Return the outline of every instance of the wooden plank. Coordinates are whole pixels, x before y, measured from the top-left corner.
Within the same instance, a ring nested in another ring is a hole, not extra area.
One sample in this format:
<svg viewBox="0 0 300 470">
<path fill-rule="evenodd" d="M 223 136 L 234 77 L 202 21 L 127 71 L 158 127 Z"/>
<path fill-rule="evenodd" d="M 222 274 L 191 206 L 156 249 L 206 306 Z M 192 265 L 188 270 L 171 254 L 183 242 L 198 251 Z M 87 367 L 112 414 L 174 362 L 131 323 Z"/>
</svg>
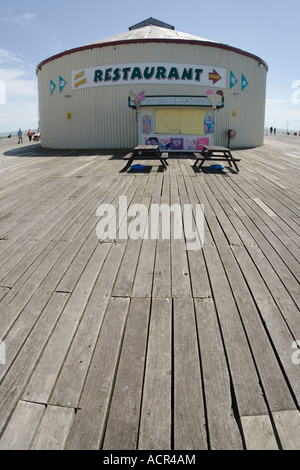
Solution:
<svg viewBox="0 0 300 470">
<path fill-rule="evenodd" d="M 21 397 L 38 360 L 56 324 L 67 301 L 69 294 L 59 293 L 53 293 L 48 303 L 42 314 L 39 318 L 17 357 L 9 369 L 6 375 L 1 382 L 0 387 L 0 436 L 3 431 L 12 413 Z"/>
<path fill-rule="evenodd" d="M 288 326 L 285 322 L 279 310 L 258 271 L 254 264 L 249 261 L 249 257 L 243 247 L 232 247 L 233 251 L 246 280 L 252 295 L 256 303 L 268 334 L 281 366 L 288 380 L 289 385 L 293 391 L 299 403 L 300 395 L 300 369 L 294 366 L 291 359 L 292 350 L 293 336 Z"/>
<path fill-rule="evenodd" d="M 263 252 L 266 257 L 272 265 L 296 302 L 298 306 L 300 305 L 299 292 L 299 283 L 297 279 L 299 276 L 299 264 L 278 239 L 268 231 L 264 236 L 259 229 L 249 217 L 243 218 L 243 223 Z M 259 224 L 261 228 L 264 224 L 260 222 Z"/>
<path fill-rule="evenodd" d="M 70 450 L 82 449 L 80 450 L 96 450 L 101 447 L 104 436 L 106 421 L 114 384 L 115 376 L 117 369 L 129 304 L 130 300 L 123 298 L 111 298 L 101 330 L 101 331 L 85 383 L 74 424 L 70 433 L 67 448 Z"/>
<path fill-rule="evenodd" d="M 263 234 L 265 234 L 265 237 L 270 240 L 276 248 L 276 244 L 271 240 L 277 238 L 277 246 L 280 246 L 280 242 L 282 243 L 285 249 L 289 251 L 289 256 L 292 255 L 297 261 L 300 256 L 300 250 L 298 246 L 290 238 L 290 233 L 293 236 L 292 230 L 285 224 L 284 229 L 280 228 L 278 221 L 278 217 L 276 214 L 275 218 L 265 217 L 263 211 L 257 210 L 255 206 L 252 201 L 247 201 L 253 215 L 252 220 L 258 227 Z M 262 229 L 262 221 L 266 228 Z M 271 232 L 271 236 L 269 235 Z"/>
<path fill-rule="evenodd" d="M 291 410 L 289 411 L 286 410 L 282 411 L 273 412 L 272 415 L 276 428 L 279 437 L 281 448 L 284 450 L 300 450 L 300 415 L 298 410 Z"/>
<path fill-rule="evenodd" d="M 170 238 L 163 239 L 162 236 L 163 236 L 161 231 L 159 232 L 157 241 L 156 246 L 156 252 L 154 266 L 152 296 L 164 298 L 171 297 L 171 266 L 170 262 L 171 258 L 170 243 Z M 161 193 L 160 198 L 156 203 L 161 204 L 169 204 L 170 198 L 170 177 L 164 177 L 163 181 L 163 185 L 161 189 Z M 161 230 L 161 223 L 159 226 Z"/>
<path fill-rule="evenodd" d="M 156 297 L 165 298 L 171 297 L 171 270 L 170 261 L 171 257 L 170 250 L 170 240 L 162 240 L 157 240 L 156 251 L 153 279 L 153 285 L 152 296 L 156 298 Z"/>
<path fill-rule="evenodd" d="M 37 224 L 45 224 L 48 220 L 50 212 L 51 214 L 50 218 L 57 212 L 62 200 L 67 200 L 74 190 L 75 185 L 70 187 L 66 186 L 65 188 L 55 188 L 50 192 L 46 190 L 46 193 L 39 197 L 37 202 L 32 203 L 30 200 L 30 194 L 25 193 L 22 200 L 20 213 L 18 217 L 16 217 L 15 223 L 11 224 L 11 229 L 6 232 L 6 237 L 12 242 L 14 242 L 26 234 L 31 227 Z M 28 200 L 28 207 L 24 206 L 24 201 Z M 21 218 L 23 223 L 20 225 Z M 23 214 L 27 214 L 24 218 Z M 30 215 L 30 220 L 28 220 Z"/>
<path fill-rule="evenodd" d="M 34 272 L 31 277 L 32 285 L 35 278 L 38 284 L 39 285 L 43 279 L 42 272 L 46 277 L 48 270 L 57 260 L 65 250 L 67 247 L 67 243 L 64 241 L 59 241 L 56 243 L 48 243 L 44 241 L 31 246 L 31 250 L 22 258 L 18 264 L 14 266 L 5 277 L 2 281 L 3 285 L 8 287 L 12 287 L 16 285 L 20 278 L 24 277 L 23 275 L 29 268 L 35 264 L 38 259 L 42 257 L 43 253 L 47 253 L 47 255 L 44 264 L 42 262 L 38 267 L 39 275 L 38 277 L 36 272 Z M 51 247 L 52 245 L 52 250 L 48 250 L 48 246 Z"/>
<path fill-rule="evenodd" d="M 0 287 L 0 303 L 5 296 L 10 290 L 10 288 Z"/>
<path fill-rule="evenodd" d="M 289 285 L 286 281 L 285 285 L 284 285 L 279 275 L 269 261 L 258 247 L 249 247 L 248 252 L 260 273 L 268 289 L 281 312 L 281 314 L 287 323 L 295 338 L 300 338 L 299 308 L 298 308 L 289 291 Z"/>
<path fill-rule="evenodd" d="M 142 243 L 138 263 L 132 290 L 132 297 L 151 297 L 152 293 L 153 279 L 154 271 L 154 267 L 156 248 L 156 240 L 146 239 L 142 241 Z"/>
<path fill-rule="evenodd" d="M 276 217 L 277 215 L 274 211 L 269 208 L 260 198 L 253 198 L 253 200 L 266 214 L 270 217 Z"/>
<path fill-rule="evenodd" d="M 239 270 L 239 266 L 233 255 L 231 250 L 221 229 L 216 222 L 215 218 L 209 217 L 209 220 L 219 254 L 232 290 L 235 301 L 238 308 L 242 324 L 248 339 L 263 391 L 268 402 L 268 405 L 271 410 L 286 409 L 291 409 L 295 408 L 295 404 L 288 387 L 280 365 L 274 352 L 272 343 L 270 340 L 259 312 L 250 292 L 249 288 L 244 279 L 243 272 Z"/>
<path fill-rule="evenodd" d="M 48 222 L 48 220 L 43 217 L 51 212 L 51 217 L 61 211 L 63 207 L 70 206 L 70 202 L 66 196 L 66 189 L 58 188 L 56 190 L 56 198 L 54 195 L 54 200 L 49 198 L 47 195 L 31 204 L 29 199 L 28 206 L 27 208 L 26 204 L 20 207 L 20 214 L 17 214 L 9 220 L 3 228 L 2 235 L 4 235 L 10 239 L 17 239 L 22 234 L 26 232 L 39 221 Z M 75 192 L 67 188 L 69 195 Z"/>
<path fill-rule="evenodd" d="M 208 186 L 210 187 L 222 208 L 228 219 L 231 215 L 237 215 L 242 216 L 246 215 L 239 203 L 240 184 L 241 186 L 240 178 L 238 177 L 234 180 L 234 184 L 230 185 L 227 181 L 233 179 L 231 178 L 224 179 L 221 175 L 213 175 L 213 178 L 207 181 Z M 221 214 L 218 214 L 219 218 L 221 217 Z M 231 189 L 233 185 L 234 189 Z M 222 219 L 226 217 L 222 217 Z"/>
<path fill-rule="evenodd" d="M 130 297 L 131 295 L 135 277 L 136 267 L 138 262 L 141 245 L 141 239 L 135 240 L 129 238 L 120 268 L 118 275 L 117 275 L 112 295 L 118 297 Z"/>
<path fill-rule="evenodd" d="M 34 292 L 39 287 L 41 280 L 41 273 L 39 273 L 39 268 L 43 271 L 45 260 L 56 244 L 55 242 L 47 243 L 41 242 L 41 246 L 39 246 L 39 255 L 11 288 L 9 288 L 9 291 L 3 299 L 0 306 L 2 314 L 3 323 L 1 325 L 3 334 L 4 334 L 5 318 L 5 312 L 13 318 L 22 310 Z M 6 310 L 11 308 L 11 313 L 6 312 Z"/>
<path fill-rule="evenodd" d="M 148 328 L 150 312 L 150 299 L 136 298 L 131 301 L 119 365 L 111 403 L 108 416 L 106 430 L 103 445 L 103 450 L 135 450 L 137 447 L 139 428 L 139 422 L 143 385 L 148 333 Z"/>
<path fill-rule="evenodd" d="M 75 410 L 70 408 L 48 406 L 40 424 L 36 437 L 31 448 L 33 450 L 54 450 L 52 451 L 64 450 L 68 437 L 69 432 L 75 417 Z"/>
<path fill-rule="evenodd" d="M 198 180 L 194 178 L 185 178 L 188 196 L 193 207 L 194 208 L 196 204 L 200 204 L 202 206 L 205 216 L 214 213 L 210 205 L 208 200 L 205 196 L 201 187 L 199 183 L 198 185 L 194 182 Z M 204 219 L 204 244 L 213 244 L 212 238 L 206 222 Z"/>
<path fill-rule="evenodd" d="M 142 239 L 146 230 L 146 227 L 141 226 L 139 220 L 139 215 L 130 222 L 127 228 L 128 232 L 128 237 L 125 251 L 118 275 L 116 279 L 112 295 L 115 296 L 131 296 L 135 278 L 138 261 L 142 244 Z M 141 198 L 137 192 L 135 197 L 133 198 L 132 203 L 137 205 L 136 207 L 138 211 L 139 204 L 142 206 L 140 210 L 147 211 L 145 215 L 147 219 L 142 221 L 148 223 L 148 211 L 151 199 L 148 197 L 143 199 L 144 190 L 148 187 L 146 183 L 141 193 Z M 153 183 L 151 178 L 150 185 Z"/>
<path fill-rule="evenodd" d="M 101 328 L 115 279 L 124 251 L 124 244 L 114 244 L 109 251 L 96 282 L 73 340 L 58 377 L 50 398 L 49 403 L 56 405 L 78 408 L 81 395 L 85 380 Z"/>
<path fill-rule="evenodd" d="M 4 338 L 6 349 L 6 364 L 1 366 L 0 371 L 0 379 L 3 378 L 13 363 L 15 359 L 24 345 L 30 332 L 31 332 L 50 299 L 51 293 L 47 292 L 43 292 L 38 289 L 31 298 L 11 328 Z"/>
<path fill-rule="evenodd" d="M 40 404 L 27 402 L 20 400 L 13 414 L 5 431 L 0 440 L 0 450 L 27 450 L 31 448 L 31 444 L 34 439 L 41 420 L 46 410 L 46 406 Z"/>
<path fill-rule="evenodd" d="M 210 299 L 195 299 L 195 307 L 200 353 L 203 381 L 203 389 L 207 419 L 207 429 L 209 449 L 214 450 L 241 450 L 243 447 L 242 439 L 240 435 L 239 424 L 236 419 L 237 410 L 234 409 L 235 401 L 231 392 L 231 380 L 218 321 L 217 314 L 213 301 Z"/>
<path fill-rule="evenodd" d="M 224 268 L 218 255 L 216 247 L 212 246 L 203 246 L 204 254 L 212 287 L 213 295 L 215 300 L 229 364 L 238 408 L 240 415 L 245 415 L 264 414 L 267 410 L 259 380 L 255 366 L 245 333 L 239 315 Z"/>
<path fill-rule="evenodd" d="M 13 268 L 32 250 L 36 245 L 36 241 L 30 240 L 26 242 L 16 251 L 15 251 L 13 255 L 9 257 L 7 253 L 5 258 L 6 260 L 2 265 L 0 269 L 0 282 L 5 285 L 5 279 Z"/>
<path fill-rule="evenodd" d="M 29 202 L 31 201 L 34 206 L 34 200 L 45 200 L 45 197 L 52 198 L 59 194 L 57 194 L 56 182 L 51 178 L 45 176 L 39 179 L 39 184 L 33 184 L 37 182 L 35 182 L 26 189 L 26 192 L 22 187 L 18 192 L 13 185 L 14 191 L 15 192 L 4 195 L 2 194 L 1 198 L 2 202 L 0 211 L 1 221 L 5 220 L 12 217 L 15 213 L 16 210 L 21 212 L 30 208 Z M 70 189 L 66 187 L 64 190 L 67 194 Z M 28 200 L 28 208 L 26 206 Z M 25 207 L 23 206 L 25 201 Z M 1 196 L 1 190 L 0 193 Z"/>
<path fill-rule="evenodd" d="M 0 281 L 6 280 L 0 289 L 1 330 L 6 348 L 6 364 L 0 367 L 0 433 L 11 431 L 11 442 L 31 447 L 40 423 L 38 410 L 59 408 L 59 420 L 43 420 L 51 436 L 56 436 L 57 448 L 64 448 L 70 431 L 70 448 L 171 449 L 190 448 L 233 449 L 256 446 L 255 430 L 262 439 L 258 446 L 270 448 L 273 438 L 280 449 L 299 448 L 298 436 L 299 378 L 298 369 L 292 361 L 293 343 L 299 332 L 299 214 L 299 160 L 283 153 L 298 153 L 299 142 L 284 136 L 285 144 L 270 141 L 261 148 L 231 152 L 241 160 L 239 173 L 216 174 L 195 172 L 188 158 L 177 155 L 168 158 L 168 172 L 162 172 L 158 161 L 144 173 L 121 174 L 122 163 L 119 154 L 93 151 L 51 151 L 33 146 L 15 149 L 8 145 L 8 155 L 0 155 L 1 200 Z M 99 243 L 95 233 L 95 212 L 101 201 L 116 204 L 120 194 L 127 195 L 129 203 L 154 203 L 205 204 L 205 240 L 203 250 L 189 251 L 172 240 L 141 240 L 138 256 L 130 260 L 127 253 L 129 283 L 120 286 L 128 297 L 111 298 L 122 259 L 128 247 L 127 240 L 108 241 L 103 263 L 94 271 L 95 277 L 80 297 L 78 286 Z M 46 393 L 35 398 L 45 401 L 28 410 L 22 405 L 26 388 L 37 369 Z M 62 412 L 73 417 L 76 412 L 74 424 L 71 419 L 62 433 L 58 435 L 57 423 L 64 423 Z M 73 294 L 53 292 L 64 278 L 66 288 Z M 53 367 L 46 362 L 44 372 L 41 366 L 47 355 L 55 361 Z M 23 406 L 23 416 L 16 429 L 14 420 Z M 116 308 L 110 306 L 116 299 L 123 305 Z M 44 448 L 51 444 L 45 433 Z M 189 288 L 185 288 L 184 276 L 188 278 Z"/>
<path fill-rule="evenodd" d="M 182 224 L 182 239 L 175 239 L 177 220 L 175 215 L 171 217 L 171 267 L 172 297 L 187 297 L 191 296 L 191 284 L 188 263 L 186 242 L 185 237 L 183 217 L 183 209 L 182 211 L 184 197 L 187 199 L 186 193 L 184 191 L 182 178 L 171 177 L 170 182 L 170 201 L 172 201 L 172 205 L 176 204 L 180 207 L 180 211 L 179 215 L 180 219 L 179 223 Z"/>
<path fill-rule="evenodd" d="M 213 181 L 207 181 L 207 185 L 209 188 L 208 192 L 212 194 L 216 200 L 215 208 L 216 212 L 216 216 L 223 230 L 230 245 L 241 245 L 242 242 L 238 234 L 235 229 L 232 225 L 230 221 L 230 217 L 238 214 L 244 215 L 244 212 L 240 211 L 238 205 L 235 200 L 222 190 L 222 186 L 219 178 L 215 177 Z M 207 214 L 207 220 L 210 216 L 210 214 Z M 217 203 L 219 204 L 217 207 Z"/>
<path fill-rule="evenodd" d="M 269 415 L 259 415 L 257 416 L 242 416 L 241 421 L 247 450 L 278 450 L 278 446 L 272 425 L 270 419 Z"/>
<path fill-rule="evenodd" d="M 172 362 L 171 339 L 171 317 L 172 303 L 170 299 L 153 299 L 152 303 L 150 324 L 145 377 L 141 414 L 138 450 L 166 450 L 171 449 L 171 378 Z"/>
<path fill-rule="evenodd" d="M 261 178 L 252 178 L 244 181 L 244 187 L 251 198 L 250 192 L 255 191 L 258 198 L 263 196 L 265 200 L 275 208 L 282 214 L 290 215 L 295 214 L 299 216 L 299 209 L 297 203 L 298 198 L 292 193 L 296 186 L 292 186 L 291 189 L 288 193 L 284 188 L 280 189 L 276 188 L 274 184 L 272 184 L 265 179 Z"/>
<path fill-rule="evenodd" d="M 190 449 L 202 450 L 207 449 L 207 443 L 205 415 L 202 388 L 202 381 L 200 371 L 200 360 L 198 350 L 198 344 L 196 330 L 194 307 L 192 299 L 181 298 L 179 299 L 174 299 L 174 405 L 174 448 L 182 450 L 192 450 Z"/>
<path fill-rule="evenodd" d="M 47 403 L 73 338 L 79 324 L 88 300 L 109 248 L 108 244 L 98 245 L 76 286 L 49 340 L 22 397 L 26 400 L 42 403 Z"/>
<path fill-rule="evenodd" d="M 55 237 L 62 237 L 65 232 L 72 227 L 74 223 L 86 209 L 88 207 L 99 197 L 98 187 L 100 183 L 98 182 L 93 184 L 93 190 L 91 190 L 91 184 L 87 184 L 83 194 L 78 196 L 71 197 L 66 203 L 67 207 L 64 210 L 64 203 L 58 206 L 60 210 L 54 211 L 54 216 L 50 217 L 47 223 L 43 223 L 42 227 L 35 227 L 30 231 L 32 238 L 37 239 L 47 238 L 51 240 Z"/>
<path fill-rule="evenodd" d="M 195 251 L 188 251 L 188 259 L 190 275 L 192 291 L 193 298 L 211 298 L 212 295 L 204 258 L 202 249 Z"/>
</svg>

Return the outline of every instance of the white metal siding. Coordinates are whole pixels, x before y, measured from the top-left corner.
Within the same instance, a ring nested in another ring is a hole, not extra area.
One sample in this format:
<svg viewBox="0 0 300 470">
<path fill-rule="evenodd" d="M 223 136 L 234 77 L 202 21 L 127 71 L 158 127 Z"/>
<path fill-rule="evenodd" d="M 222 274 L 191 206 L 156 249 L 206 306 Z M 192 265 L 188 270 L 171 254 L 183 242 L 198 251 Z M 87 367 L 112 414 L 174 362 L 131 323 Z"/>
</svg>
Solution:
<svg viewBox="0 0 300 470">
<path fill-rule="evenodd" d="M 138 143 L 136 112 L 128 107 L 127 98 L 131 89 L 136 93 L 144 89 L 147 95 L 205 95 L 208 86 L 201 86 L 168 84 L 142 84 L 118 85 L 72 90 L 71 81 L 71 71 L 96 66 L 102 66 L 111 64 L 157 62 L 210 65 L 227 69 L 227 86 L 224 90 L 225 107 L 215 112 L 215 145 L 227 145 L 227 132 L 230 127 L 236 129 L 238 135 L 231 142 L 231 147 L 253 147 L 263 144 L 266 78 L 266 67 L 260 67 L 255 59 L 232 51 L 209 46 L 169 43 L 139 43 L 115 45 L 79 51 L 57 58 L 44 64 L 38 72 L 40 121 L 43 146 L 54 148 L 130 148 Z M 239 81 L 237 85 L 230 89 L 229 81 L 231 69 Z M 244 73 L 249 85 L 241 92 L 241 73 Z M 68 82 L 60 94 L 58 79 L 59 75 Z M 51 97 L 50 91 L 50 79 L 56 83 L 56 89 Z M 67 113 L 71 113 L 72 119 L 67 119 Z M 232 116 L 232 110 L 236 110 L 236 117 Z"/>
</svg>

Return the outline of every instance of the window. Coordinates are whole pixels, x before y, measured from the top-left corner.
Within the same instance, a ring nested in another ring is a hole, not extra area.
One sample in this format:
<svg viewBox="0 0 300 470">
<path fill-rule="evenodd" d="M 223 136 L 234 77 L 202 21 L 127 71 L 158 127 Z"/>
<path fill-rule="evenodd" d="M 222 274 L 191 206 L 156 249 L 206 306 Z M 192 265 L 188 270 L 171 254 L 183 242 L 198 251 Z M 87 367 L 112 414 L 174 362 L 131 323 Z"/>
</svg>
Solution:
<svg viewBox="0 0 300 470">
<path fill-rule="evenodd" d="M 204 119 L 206 115 L 206 110 L 202 109 L 160 109 L 155 112 L 155 124 L 156 129 L 155 133 L 160 134 L 179 134 L 204 135 Z"/>
<path fill-rule="evenodd" d="M 181 110 L 177 109 L 171 109 L 173 110 L 167 109 L 169 110 L 156 110 L 155 117 L 155 121 L 156 133 L 163 134 L 180 134 L 181 124 Z"/>
</svg>

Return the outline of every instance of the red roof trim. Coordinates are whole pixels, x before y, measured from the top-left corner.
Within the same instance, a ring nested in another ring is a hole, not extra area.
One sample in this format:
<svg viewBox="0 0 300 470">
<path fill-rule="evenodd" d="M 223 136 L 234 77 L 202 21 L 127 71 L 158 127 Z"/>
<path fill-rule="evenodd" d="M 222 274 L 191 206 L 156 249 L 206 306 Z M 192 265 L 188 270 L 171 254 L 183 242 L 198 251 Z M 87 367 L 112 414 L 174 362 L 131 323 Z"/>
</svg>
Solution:
<svg viewBox="0 0 300 470">
<path fill-rule="evenodd" d="M 169 43 L 186 44 L 204 46 L 223 49 L 238 53 L 244 55 L 253 59 L 264 65 L 268 72 L 268 66 L 266 62 L 257 56 L 237 48 L 223 44 L 206 41 L 189 40 L 179 39 L 168 39 L 164 38 L 160 39 L 156 38 L 145 38 L 143 39 L 138 39 L 122 40 L 103 43 L 99 43 L 87 45 L 68 50 L 65 51 L 48 58 L 41 62 L 37 67 L 37 74 L 40 68 L 47 63 L 57 59 L 63 56 L 90 49 L 119 45 L 127 44 L 142 43 Z"/>
</svg>

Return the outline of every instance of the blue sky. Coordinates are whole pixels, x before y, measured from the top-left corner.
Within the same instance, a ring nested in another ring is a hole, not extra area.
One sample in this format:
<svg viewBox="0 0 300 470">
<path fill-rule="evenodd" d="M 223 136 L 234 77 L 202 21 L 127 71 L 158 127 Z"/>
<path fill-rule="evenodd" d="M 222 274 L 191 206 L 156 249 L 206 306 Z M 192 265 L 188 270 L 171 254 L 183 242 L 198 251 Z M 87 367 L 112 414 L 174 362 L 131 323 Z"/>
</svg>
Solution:
<svg viewBox="0 0 300 470">
<path fill-rule="evenodd" d="M 271 1 L 267 0 L 214 0 L 210 2 L 199 0 L 151 0 L 148 5 L 137 0 L 116 0 L 112 1 L 94 0 L 59 0 L 39 1 L 1 0 L 0 5 L 0 133 L 19 129 L 36 128 L 38 125 L 38 108 L 36 66 L 43 60 L 62 51 L 93 42 L 112 35 L 128 31 L 128 27 L 151 16 L 175 26 L 176 30 L 196 35 L 242 49 L 260 57 L 269 65 L 269 71 L 267 77 L 266 125 L 286 129 L 288 123 L 289 130 L 300 130 L 300 34 L 299 30 L 300 0 Z"/>
</svg>

